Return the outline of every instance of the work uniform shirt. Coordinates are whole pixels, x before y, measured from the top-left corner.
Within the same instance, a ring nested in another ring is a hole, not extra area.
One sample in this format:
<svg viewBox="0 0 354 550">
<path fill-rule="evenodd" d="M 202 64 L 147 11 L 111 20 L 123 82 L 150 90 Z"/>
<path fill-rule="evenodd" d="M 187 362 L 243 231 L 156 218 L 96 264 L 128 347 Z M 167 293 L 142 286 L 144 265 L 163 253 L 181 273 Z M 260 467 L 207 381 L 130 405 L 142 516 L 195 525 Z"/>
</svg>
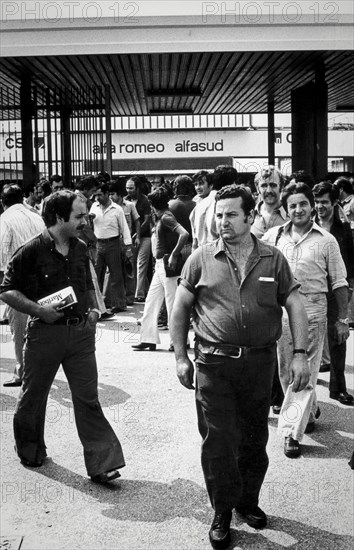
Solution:
<svg viewBox="0 0 354 550">
<path fill-rule="evenodd" d="M 95 290 L 91 278 L 86 244 L 76 238 L 70 239 L 69 254 L 65 257 L 56 250 L 54 242 L 46 228 L 43 232 L 18 249 L 10 261 L 2 283 L 0 287 L 0 293 L 11 290 L 18 290 L 31 300 L 35 302 L 45 297 L 69 286 L 73 287 L 78 303 L 64 309 L 63 313 L 68 317 L 84 314 L 87 310 L 87 290 Z"/>
<path fill-rule="evenodd" d="M 283 255 L 276 249 L 261 242 L 253 236 L 254 248 L 248 259 L 244 279 L 240 281 L 237 267 L 222 238 L 197 249 L 188 259 L 183 269 L 180 283 L 195 295 L 194 310 L 194 327 L 197 339 L 205 343 L 255 347 L 266 347 L 276 342 L 281 334 L 282 309 L 290 293 L 299 286 L 292 275 L 289 265 Z"/>
<path fill-rule="evenodd" d="M 260 239 L 268 230 L 274 227 L 283 225 L 288 219 L 285 209 L 281 206 L 273 211 L 268 221 L 264 218 L 261 212 L 261 208 L 263 204 L 263 200 L 257 203 L 254 212 L 254 221 L 251 227 L 251 233 Z"/>
<path fill-rule="evenodd" d="M 300 292 L 304 294 L 316 294 L 328 292 L 328 280 L 332 290 L 348 285 L 346 279 L 347 275 L 345 265 L 340 252 L 339 246 L 335 238 L 327 231 L 319 226 L 314 222 L 307 233 L 295 244 L 291 236 L 291 222 L 289 221 L 284 226 L 273 228 L 264 235 L 262 241 L 277 247 L 284 255 L 288 261 L 295 279 L 301 283 Z"/>
<path fill-rule="evenodd" d="M 105 209 L 98 201 L 91 206 L 90 213 L 95 215 L 93 220 L 94 232 L 97 239 L 110 239 L 114 237 L 122 237 L 125 245 L 131 245 L 131 237 L 128 225 L 122 208 L 117 204 L 112 201 Z"/>
</svg>

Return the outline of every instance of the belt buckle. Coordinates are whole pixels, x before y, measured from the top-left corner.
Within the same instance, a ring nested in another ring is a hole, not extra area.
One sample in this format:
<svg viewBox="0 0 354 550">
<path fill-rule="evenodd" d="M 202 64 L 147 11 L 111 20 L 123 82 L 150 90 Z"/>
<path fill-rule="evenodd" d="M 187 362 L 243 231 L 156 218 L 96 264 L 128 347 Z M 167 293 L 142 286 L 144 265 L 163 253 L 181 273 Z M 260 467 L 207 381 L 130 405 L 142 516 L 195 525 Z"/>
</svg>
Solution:
<svg viewBox="0 0 354 550">
<path fill-rule="evenodd" d="M 241 347 L 239 347 L 239 350 L 237 355 L 233 355 L 230 357 L 237 359 L 238 359 L 242 356 L 243 348 Z"/>
<path fill-rule="evenodd" d="M 74 317 L 72 318 L 68 318 L 66 321 L 66 325 L 69 326 L 75 326 L 79 324 L 81 320 L 80 319 L 79 317 Z"/>
</svg>

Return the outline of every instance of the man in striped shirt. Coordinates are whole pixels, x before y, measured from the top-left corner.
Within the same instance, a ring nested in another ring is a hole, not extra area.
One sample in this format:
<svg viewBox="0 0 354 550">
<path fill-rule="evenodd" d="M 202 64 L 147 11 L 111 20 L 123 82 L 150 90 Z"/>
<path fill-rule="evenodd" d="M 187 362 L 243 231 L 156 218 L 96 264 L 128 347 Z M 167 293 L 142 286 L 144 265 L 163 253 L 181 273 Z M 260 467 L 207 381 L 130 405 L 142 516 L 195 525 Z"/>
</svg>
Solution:
<svg viewBox="0 0 354 550">
<path fill-rule="evenodd" d="M 5 212 L 0 216 L 0 263 L 1 281 L 8 262 L 20 246 L 43 230 L 45 226 L 41 216 L 37 213 L 32 211 L 23 204 L 23 193 L 20 187 L 14 184 L 4 185 L 1 194 L 1 201 Z M 16 362 L 13 378 L 2 385 L 9 387 L 21 386 L 23 371 L 23 366 L 22 351 L 28 315 L 20 312 L 8 306 L 7 313 L 10 327 L 14 342 Z"/>
</svg>

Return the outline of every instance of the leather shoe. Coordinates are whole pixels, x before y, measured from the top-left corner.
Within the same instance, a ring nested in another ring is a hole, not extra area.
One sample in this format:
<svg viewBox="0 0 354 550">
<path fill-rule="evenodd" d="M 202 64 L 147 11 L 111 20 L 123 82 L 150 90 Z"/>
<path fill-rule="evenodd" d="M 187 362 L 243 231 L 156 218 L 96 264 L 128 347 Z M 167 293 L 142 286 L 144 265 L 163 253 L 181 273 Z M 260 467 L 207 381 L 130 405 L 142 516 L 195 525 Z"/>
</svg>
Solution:
<svg viewBox="0 0 354 550">
<path fill-rule="evenodd" d="M 121 307 L 115 307 L 111 309 L 113 314 L 124 312 L 128 311 L 127 310 L 127 308 Z"/>
<path fill-rule="evenodd" d="M 1 319 L 0 321 L 0 325 L 9 325 L 9 320 L 7 319 Z"/>
<path fill-rule="evenodd" d="M 273 405 L 272 408 L 273 414 L 278 415 L 279 415 L 281 410 L 281 406 L 277 405 Z"/>
<path fill-rule="evenodd" d="M 289 458 L 296 458 L 300 456 L 301 454 L 301 450 L 299 442 L 290 436 L 286 437 L 285 436 L 284 447 L 284 454 Z"/>
<path fill-rule="evenodd" d="M 264 528 L 267 524 L 267 517 L 265 513 L 257 506 L 249 508 L 238 505 L 235 509 L 238 514 L 243 517 L 247 524 L 253 528 L 258 529 Z"/>
<path fill-rule="evenodd" d="M 119 471 L 116 469 L 114 469 L 91 477 L 92 482 L 104 484 L 114 480 L 120 477 L 121 477 Z"/>
<path fill-rule="evenodd" d="M 150 343 L 146 343 L 142 342 L 142 343 L 135 345 L 130 346 L 135 350 L 143 350 L 148 349 L 151 351 L 156 351 L 156 344 Z"/>
<path fill-rule="evenodd" d="M 3 386 L 6 387 L 19 387 L 22 385 L 22 381 L 18 378 L 14 377 L 12 379 L 8 381 L 3 383 Z"/>
<path fill-rule="evenodd" d="M 113 312 L 108 312 L 108 311 L 104 313 L 103 313 L 100 318 L 100 320 L 106 320 L 111 318 L 115 315 L 114 314 Z"/>
<path fill-rule="evenodd" d="M 325 364 L 320 366 L 319 372 L 323 373 L 326 372 L 330 372 L 330 369 L 331 365 L 329 364 Z"/>
<path fill-rule="evenodd" d="M 27 459 L 21 459 L 21 464 L 25 466 L 26 467 L 34 468 L 41 467 L 43 464 L 43 460 L 38 462 L 34 462 L 26 460 Z"/>
<path fill-rule="evenodd" d="M 352 395 L 347 392 L 336 393 L 334 392 L 330 392 L 330 398 L 333 399 L 337 400 L 341 403 L 345 405 L 354 405 L 354 399 Z"/>
<path fill-rule="evenodd" d="M 230 526 L 232 515 L 232 510 L 228 510 L 220 513 L 216 512 L 209 532 L 209 539 L 212 547 L 218 550 L 226 549 L 229 545 L 231 541 L 230 530 Z"/>
</svg>

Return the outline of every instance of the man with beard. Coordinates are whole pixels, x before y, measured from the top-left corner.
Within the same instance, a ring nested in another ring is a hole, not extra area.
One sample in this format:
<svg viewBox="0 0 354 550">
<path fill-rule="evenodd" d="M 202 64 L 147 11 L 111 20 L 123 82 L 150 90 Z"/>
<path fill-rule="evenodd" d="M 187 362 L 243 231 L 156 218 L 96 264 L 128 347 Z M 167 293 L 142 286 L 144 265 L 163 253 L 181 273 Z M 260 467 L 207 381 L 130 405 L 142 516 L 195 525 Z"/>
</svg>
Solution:
<svg viewBox="0 0 354 550">
<path fill-rule="evenodd" d="M 43 232 L 20 247 L 11 260 L 0 289 L 2 300 L 13 308 L 31 316 L 28 326 L 24 351 L 24 372 L 22 389 L 14 416 L 14 430 L 17 452 L 22 464 L 27 467 L 41 467 L 46 457 L 44 434 L 46 407 L 49 391 L 61 364 L 70 386 L 77 430 L 84 449 L 84 457 L 88 474 L 94 482 L 105 483 L 120 476 L 118 469 L 125 465 L 120 443 L 103 413 L 98 398 L 95 340 L 96 324 L 100 315 L 91 278 L 86 246 L 78 237 L 80 231 L 86 223 L 86 203 L 72 191 L 58 191 L 44 201 L 43 216 L 46 227 Z M 71 287 L 72 300 L 67 304 L 58 298 L 67 287 Z"/>
</svg>

